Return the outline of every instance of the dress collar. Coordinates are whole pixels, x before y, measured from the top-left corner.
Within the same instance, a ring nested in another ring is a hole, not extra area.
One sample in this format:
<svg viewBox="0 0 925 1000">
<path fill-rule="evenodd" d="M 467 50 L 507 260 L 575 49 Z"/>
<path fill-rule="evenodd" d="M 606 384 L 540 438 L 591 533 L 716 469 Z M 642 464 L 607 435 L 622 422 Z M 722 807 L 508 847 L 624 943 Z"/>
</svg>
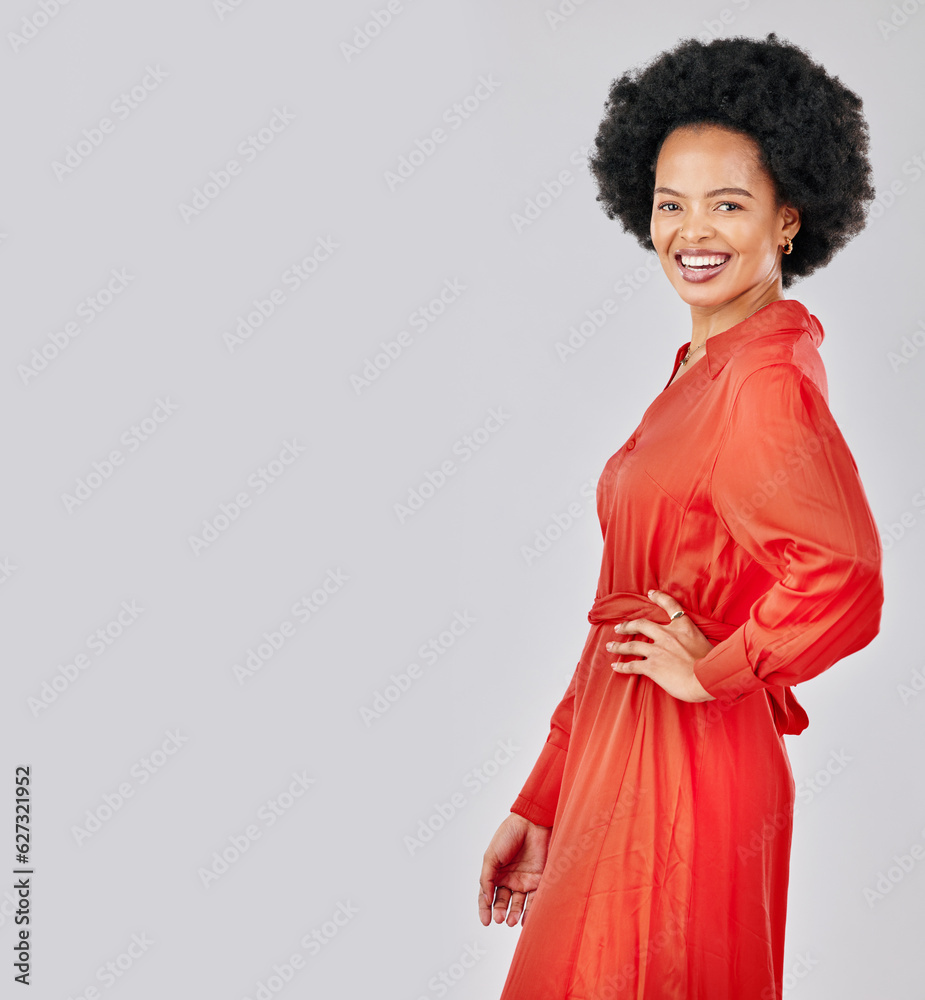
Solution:
<svg viewBox="0 0 925 1000">
<path fill-rule="evenodd" d="M 794 299 L 773 300 L 748 317 L 724 331 L 707 339 L 705 343 L 705 362 L 710 378 L 714 379 L 730 358 L 737 354 L 744 348 L 746 343 L 758 338 L 780 333 L 804 331 L 809 335 L 817 348 L 824 338 L 824 331 L 817 318 L 809 312 L 803 304 Z"/>
</svg>

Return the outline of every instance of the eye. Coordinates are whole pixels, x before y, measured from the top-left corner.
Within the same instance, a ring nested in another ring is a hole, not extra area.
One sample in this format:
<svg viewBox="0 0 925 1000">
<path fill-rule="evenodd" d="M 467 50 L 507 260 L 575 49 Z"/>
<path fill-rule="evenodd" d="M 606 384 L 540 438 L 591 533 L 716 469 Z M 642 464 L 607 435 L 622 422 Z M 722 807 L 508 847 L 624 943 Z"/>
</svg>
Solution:
<svg viewBox="0 0 925 1000">
<path fill-rule="evenodd" d="M 719 207 L 728 206 L 733 209 L 740 210 L 741 206 L 735 203 L 731 202 L 722 202 Z"/>
<path fill-rule="evenodd" d="M 678 208 L 678 204 L 671 202 L 665 202 L 667 203 L 662 203 L 657 206 L 657 210 L 661 211 L 663 209 L 668 208 L 669 210 Z"/>
</svg>

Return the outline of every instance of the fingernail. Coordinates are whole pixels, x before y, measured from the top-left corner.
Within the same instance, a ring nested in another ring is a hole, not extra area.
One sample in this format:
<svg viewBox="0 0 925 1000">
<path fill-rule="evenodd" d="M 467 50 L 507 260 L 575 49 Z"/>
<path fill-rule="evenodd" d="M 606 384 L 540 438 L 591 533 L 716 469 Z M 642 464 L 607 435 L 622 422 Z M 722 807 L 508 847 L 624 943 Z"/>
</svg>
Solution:
<svg viewBox="0 0 925 1000">
<path fill-rule="evenodd" d="M 647 596 L 651 597 L 652 594 L 656 592 L 655 591 L 654 589 L 650 589 L 647 593 Z"/>
</svg>

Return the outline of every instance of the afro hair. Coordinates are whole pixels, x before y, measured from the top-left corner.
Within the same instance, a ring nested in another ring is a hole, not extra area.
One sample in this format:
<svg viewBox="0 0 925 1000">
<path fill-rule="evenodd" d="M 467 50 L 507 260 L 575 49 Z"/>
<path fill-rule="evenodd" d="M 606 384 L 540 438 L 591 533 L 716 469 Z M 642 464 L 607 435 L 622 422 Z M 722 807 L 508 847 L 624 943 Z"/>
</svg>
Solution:
<svg viewBox="0 0 925 1000">
<path fill-rule="evenodd" d="M 801 212 L 801 226 L 791 254 L 782 257 L 782 287 L 824 265 L 865 226 L 868 205 L 875 196 L 868 157 L 868 129 L 859 97 L 797 47 L 771 33 L 764 40 L 735 37 L 704 42 L 687 38 L 640 70 L 631 70 L 612 82 L 602 121 L 588 163 L 600 189 L 597 198 L 609 218 L 619 218 L 623 228 L 647 250 L 654 251 L 650 231 L 655 166 L 662 143 L 673 130 L 685 124 L 707 123 L 719 125 L 751 137 L 760 149 L 762 165 L 775 183 L 779 204 L 788 203 Z"/>
</svg>

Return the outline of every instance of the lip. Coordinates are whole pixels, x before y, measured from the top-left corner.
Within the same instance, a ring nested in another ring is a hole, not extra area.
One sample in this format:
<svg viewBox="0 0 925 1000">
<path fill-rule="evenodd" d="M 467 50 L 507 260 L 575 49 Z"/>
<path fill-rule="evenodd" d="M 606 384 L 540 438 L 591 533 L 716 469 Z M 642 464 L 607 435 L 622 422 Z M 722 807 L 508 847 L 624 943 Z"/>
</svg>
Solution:
<svg viewBox="0 0 925 1000">
<path fill-rule="evenodd" d="M 700 283 L 711 280 L 724 270 L 732 256 L 729 252 L 702 248 L 685 248 L 675 252 L 674 256 L 680 273 L 684 280 L 693 283 Z M 706 268 L 693 268 L 684 266 L 681 261 L 681 256 L 688 257 L 698 257 L 721 256 L 727 258 L 720 264 Z"/>
</svg>

